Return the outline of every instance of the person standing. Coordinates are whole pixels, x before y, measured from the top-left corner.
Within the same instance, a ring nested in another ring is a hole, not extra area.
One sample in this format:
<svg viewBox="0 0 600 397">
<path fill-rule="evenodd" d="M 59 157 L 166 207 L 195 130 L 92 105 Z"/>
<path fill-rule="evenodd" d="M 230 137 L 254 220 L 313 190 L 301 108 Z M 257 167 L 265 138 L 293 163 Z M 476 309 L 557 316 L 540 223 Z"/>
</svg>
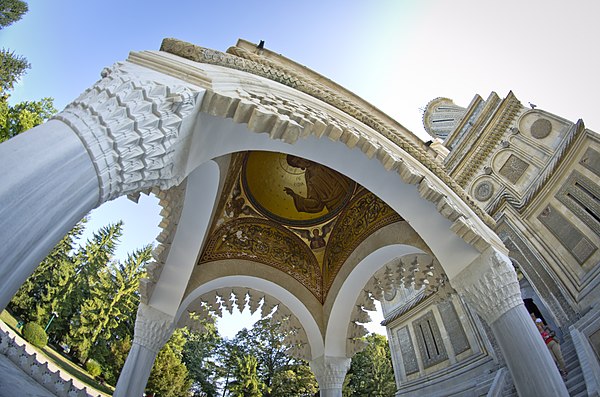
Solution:
<svg viewBox="0 0 600 397">
<path fill-rule="evenodd" d="M 568 373 L 562 354 L 561 350 L 560 345 L 555 339 L 555 337 L 548 327 L 544 325 L 543 321 L 540 318 L 535 319 L 535 323 L 541 335 L 545 342 L 547 347 L 551 354 L 555 362 L 558 366 L 563 379 L 565 379 Z"/>
</svg>

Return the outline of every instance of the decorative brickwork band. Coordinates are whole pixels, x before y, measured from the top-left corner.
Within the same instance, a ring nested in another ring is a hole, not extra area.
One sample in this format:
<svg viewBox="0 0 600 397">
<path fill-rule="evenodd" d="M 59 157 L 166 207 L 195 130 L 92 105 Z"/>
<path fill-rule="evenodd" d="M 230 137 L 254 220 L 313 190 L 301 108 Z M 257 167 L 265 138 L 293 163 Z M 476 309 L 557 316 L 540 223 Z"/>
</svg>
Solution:
<svg viewBox="0 0 600 397">
<path fill-rule="evenodd" d="M 509 258 L 491 247 L 485 251 L 474 261 L 450 281 L 452 285 L 478 313 L 490 325 L 509 310 L 523 303 L 516 273 Z"/>
<path fill-rule="evenodd" d="M 137 314 L 135 326 L 133 343 L 141 346 L 156 353 L 164 346 L 174 331 L 174 317 L 169 315 L 146 304 L 140 303 Z"/>
<path fill-rule="evenodd" d="M 127 62 L 122 62 L 102 71 L 103 78 L 82 94 L 62 112 L 54 117 L 70 126 L 80 138 L 89 154 L 96 169 L 100 188 L 99 204 L 117 197 L 155 186 L 166 189 L 179 183 L 183 177 L 175 168 L 176 153 L 182 139 L 181 122 L 195 110 L 200 88 L 192 86 L 182 81 Z"/>
</svg>

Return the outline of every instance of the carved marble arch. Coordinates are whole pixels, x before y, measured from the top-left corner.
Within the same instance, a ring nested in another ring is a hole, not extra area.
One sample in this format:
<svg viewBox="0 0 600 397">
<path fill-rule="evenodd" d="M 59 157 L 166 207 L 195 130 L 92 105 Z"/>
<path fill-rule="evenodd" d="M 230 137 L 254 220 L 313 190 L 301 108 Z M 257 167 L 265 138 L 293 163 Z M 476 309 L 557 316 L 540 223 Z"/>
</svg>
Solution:
<svg viewBox="0 0 600 397">
<path fill-rule="evenodd" d="M 267 277 L 259 277 L 241 273 L 236 275 L 218 276 L 189 291 L 179 308 L 175 318 L 178 327 L 188 327 L 201 330 L 197 318 L 210 322 L 223 315 L 224 310 L 229 312 L 249 310 L 251 314 L 260 311 L 261 319 L 269 318 L 269 322 L 280 324 L 281 332 L 285 334 L 285 341 L 289 348 L 286 353 L 294 357 L 309 361 L 323 354 L 323 339 L 318 322 L 319 318 L 315 318 L 310 306 L 294 293 L 294 287 L 289 290 L 273 282 Z M 213 262 L 211 266 L 223 266 L 225 263 Z"/>
<path fill-rule="evenodd" d="M 410 133 L 374 109 L 357 100 L 329 90 L 311 91 L 311 87 L 319 87 L 318 81 L 302 81 L 302 88 L 275 77 L 277 70 L 273 65 L 255 68 L 256 63 L 236 60 L 235 55 L 206 51 L 197 60 L 171 51 L 132 53 L 128 62 L 138 67 L 149 68 L 196 84 L 197 97 L 192 120 L 183 119 L 181 136 L 169 150 L 174 150 L 171 161 L 174 178 L 161 186 L 165 187 L 184 179 L 205 162 L 236 153 L 260 151 L 296 156 L 327 167 L 362 186 L 408 223 L 438 260 L 450 279 L 491 246 L 503 249 L 502 243 L 489 227 L 495 222 L 483 213 L 472 201 L 415 142 Z M 173 233 L 177 233 L 177 211 L 166 211 L 164 224 L 176 226 L 162 233 L 159 259 L 145 290 L 148 297 L 152 294 L 152 285 L 160 275 L 160 268 L 168 256 Z M 323 289 L 335 289 L 336 280 L 345 280 L 339 274 L 356 248 L 348 246 L 332 267 L 323 272 Z M 244 206 L 235 210 L 237 203 L 232 203 L 232 211 L 244 211 Z M 326 306 L 329 293 L 320 297 Z M 333 231 L 329 239 L 335 240 Z"/>
</svg>

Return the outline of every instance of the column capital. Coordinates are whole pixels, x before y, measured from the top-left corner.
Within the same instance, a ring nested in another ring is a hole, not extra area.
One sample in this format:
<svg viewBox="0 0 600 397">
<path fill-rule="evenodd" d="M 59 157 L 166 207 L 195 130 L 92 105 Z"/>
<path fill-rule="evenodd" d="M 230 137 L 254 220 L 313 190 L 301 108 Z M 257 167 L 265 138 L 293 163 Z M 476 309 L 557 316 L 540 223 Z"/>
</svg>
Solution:
<svg viewBox="0 0 600 397">
<path fill-rule="evenodd" d="M 165 344 L 171 336 L 174 330 L 174 317 L 141 302 L 138 308 L 135 326 L 133 343 L 141 346 L 155 353 L 157 353 Z"/>
<path fill-rule="evenodd" d="M 183 178 L 176 162 L 186 134 L 181 127 L 185 124 L 187 129 L 191 129 L 191 123 L 183 123 L 196 109 L 203 89 L 183 81 L 129 62 L 120 62 L 102 71 L 100 80 L 54 117 L 70 126 L 83 143 L 96 169 L 100 191 L 99 204 L 109 200 L 155 186 L 166 189 L 178 184 Z"/>
<path fill-rule="evenodd" d="M 321 390 L 327 390 L 338 389 L 341 391 L 346 374 L 350 367 L 351 359 L 346 357 L 338 357 L 322 356 L 309 362 L 309 364 L 313 372 Z"/>
<path fill-rule="evenodd" d="M 509 258 L 491 246 L 450 281 L 455 290 L 468 302 L 487 323 L 491 324 L 506 312 L 522 303 L 522 298 L 516 272 Z"/>
</svg>

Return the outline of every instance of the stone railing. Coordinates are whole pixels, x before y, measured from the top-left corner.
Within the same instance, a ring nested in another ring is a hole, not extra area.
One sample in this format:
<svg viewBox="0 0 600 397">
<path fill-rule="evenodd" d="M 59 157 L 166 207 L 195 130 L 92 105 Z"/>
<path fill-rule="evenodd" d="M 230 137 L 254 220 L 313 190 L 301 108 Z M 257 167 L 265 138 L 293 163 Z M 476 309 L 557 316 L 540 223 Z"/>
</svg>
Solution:
<svg viewBox="0 0 600 397">
<path fill-rule="evenodd" d="M 29 376 L 50 392 L 60 397 L 103 397 L 100 393 L 90 394 L 86 387 L 80 388 L 74 385 L 73 379 L 64 379 L 59 370 L 54 371 L 50 368 L 47 361 L 42 363 L 38 358 L 36 353 L 22 341 L 18 335 L 14 335 L 3 322 L 0 322 L 0 354 L 4 355 L 12 362 Z"/>
</svg>

